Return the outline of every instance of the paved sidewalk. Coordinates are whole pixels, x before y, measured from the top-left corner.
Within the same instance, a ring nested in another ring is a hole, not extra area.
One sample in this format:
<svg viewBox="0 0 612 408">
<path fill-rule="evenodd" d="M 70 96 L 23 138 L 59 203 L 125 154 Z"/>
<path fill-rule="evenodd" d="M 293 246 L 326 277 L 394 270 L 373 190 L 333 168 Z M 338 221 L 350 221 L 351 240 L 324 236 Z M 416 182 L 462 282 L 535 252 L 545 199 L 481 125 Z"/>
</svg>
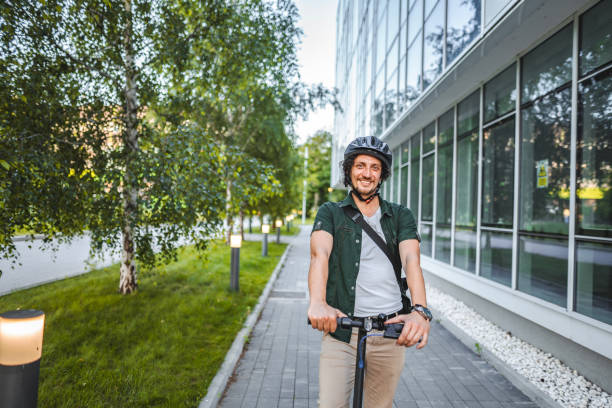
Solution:
<svg viewBox="0 0 612 408">
<path fill-rule="evenodd" d="M 306 325 L 307 297 L 307 274 L 309 262 L 309 240 L 310 227 L 305 227 L 295 239 L 261 316 L 254 328 L 244 352 L 227 387 L 219 406 L 224 408 L 251 407 L 271 408 L 300 407 L 317 407 L 318 387 L 318 363 L 321 333 Z M 508 408 L 512 407 L 537 408 L 534 403 L 484 360 L 469 349 L 441 325 L 434 321 L 431 328 L 429 344 L 425 349 L 417 351 L 413 347 L 407 351 L 405 367 L 394 400 L 394 407 L 443 408 Z"/>
</svg>

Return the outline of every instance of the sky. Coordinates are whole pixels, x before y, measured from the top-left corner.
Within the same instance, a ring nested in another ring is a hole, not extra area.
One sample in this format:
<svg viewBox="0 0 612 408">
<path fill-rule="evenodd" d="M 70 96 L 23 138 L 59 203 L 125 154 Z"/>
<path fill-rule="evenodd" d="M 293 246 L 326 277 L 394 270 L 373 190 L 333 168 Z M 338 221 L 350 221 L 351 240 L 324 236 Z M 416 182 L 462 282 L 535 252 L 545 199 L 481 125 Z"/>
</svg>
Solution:
<svg viewBox="0 0 612 408">
<path fill-rule="evenodd" d="M 303 31 L 302 43 L 298 51 L 301 80 L 307 84 L 314 84 L 321 83 L 330 89 L 334 87 L 335 75 L 335 43 L 337 0 L 295 0 L 301 16 L 299 24 Z M 318 130 L 323 129 L 333 131 L 333 108 L 329 106 L 324 109 L 320 109 L 314 112 L 310 113 L 306 121 L 298 120 L 295 130 L 298 137 L 298 143 L 301 144 Z"/>
</svg>

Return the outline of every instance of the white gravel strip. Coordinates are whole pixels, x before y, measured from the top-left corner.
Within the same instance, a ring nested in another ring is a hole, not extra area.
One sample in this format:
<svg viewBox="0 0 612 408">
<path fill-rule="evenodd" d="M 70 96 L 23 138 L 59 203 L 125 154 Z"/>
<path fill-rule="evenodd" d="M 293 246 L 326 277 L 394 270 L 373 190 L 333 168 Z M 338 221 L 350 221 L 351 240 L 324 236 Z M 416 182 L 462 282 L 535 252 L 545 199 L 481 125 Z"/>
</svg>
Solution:
<svg viewBox="0 0 612 408">
<path fill-rule="evenodd" d="M 612 407 L 612 397 L 596 385 L 588 381 L 576 371 L 572 369 L 553 356 L 504 331 L 494 324 L 490 322 L 463 303 L 433 287 L 428 285 L 427 290 L 429 305 L 436 310 L 471 337 L 479 346 L 487 349 L 502 361 L 511 367 L 537 387 L 546 393 L 563 407 L 574 408 L 607 408 Z"/>
</svg>

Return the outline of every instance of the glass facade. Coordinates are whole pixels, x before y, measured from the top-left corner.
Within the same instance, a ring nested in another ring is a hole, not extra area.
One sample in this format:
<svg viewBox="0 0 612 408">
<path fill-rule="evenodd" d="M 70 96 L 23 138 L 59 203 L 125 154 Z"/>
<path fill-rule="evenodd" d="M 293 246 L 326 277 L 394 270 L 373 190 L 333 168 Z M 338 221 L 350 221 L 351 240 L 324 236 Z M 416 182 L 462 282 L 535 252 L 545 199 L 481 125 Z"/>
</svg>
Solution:
<svg viewBox="0 0 612 408">
<path fill-rule="evenodd" d="M 401 125 L 389 140 L 395 149 L 393 174 L 382 195 L 413 210 L 422 239 L 420 254 L 457 273 L 463 272 L 513 293 L 517 292 L 596 324 L 612 324 L 612 13 L 611 0 L 602 0 L 586 11 L 576 11 L 576 18 L 561 27 L 486 78 L 433 116 L 422 116 L 422 122 L 399 136 Z M 483 28 L 510 7 L 504 0 L 434 0 L 368 1 L 342 2 L 347 16 L 357 9 L 362 18 L 358 36 L 365 36 L 366 51 L 350 54 L 351 47 L 342 48 L 342 38 L 338 47 L 338 77 L 350 82 L 351 72 L 373 72 L 356 91 L 350 83 L 341 90 L 345 98 L 353 94 L 361 109 L 346 109 L 337 118 L 336 128 L 352 136 L 361 127 L 383 136 L 406 109 L 409 119 L 430 87 L 436 87 L 440 76 L 460 62 L 464 53 L 482 38 Z M 350 67 L 360 61 L 371 66 L 359 71 Z M 351 37 L 349 33 L 339 32 L 339 37 Z"/>
</svg>

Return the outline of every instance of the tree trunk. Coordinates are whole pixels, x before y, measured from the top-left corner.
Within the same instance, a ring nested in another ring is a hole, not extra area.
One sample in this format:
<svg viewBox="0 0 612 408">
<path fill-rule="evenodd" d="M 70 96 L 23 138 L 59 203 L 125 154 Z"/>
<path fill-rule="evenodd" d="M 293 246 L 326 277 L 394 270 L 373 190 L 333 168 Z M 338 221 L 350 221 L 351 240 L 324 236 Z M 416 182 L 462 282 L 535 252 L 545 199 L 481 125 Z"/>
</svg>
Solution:
<svg viewBox="0 0 612 408">
<path fill-rule="evenodd" d="M 240 219 L 240 234 L 243 241 L 244 239 L 244 211 L 241 207 L 239 215 Z"/>
<path fill-rule="evenodd" d="M 122 257 L 120 272 L 119 290 L 121 294 L 128 294 L 134 292 L 137 287 L 137 279 L 135 259 L 135 249 L 133 233 L 137 218 L 138 181 L 132 161 L 137 160 L 139 147 L 137 121 L 137 106 L 136 73 L 132 41 L 131 0 L 124 0 L 124 4 L 127 18 L 123 41 L 126 85 L 125 92 L 125 110 L 124 114 L 125 130 L 123 139 L 125 152 L 126 162 L 123 188 L 122 192 L 123 208 L 122 232 L 123 236 Z"/>
<path fill-rule="evenodd" d="M 226 240 L 226 244 L 229 245 L 230 243 L 230 237 L 232 230 L 233 224 L 233 219 L 231 209 L 231 205 L 232 193 L 231 189 L 232 185 L 232 180 L 228 177 L 226 180 L 226 219 L 227 225 Z"/>
</svg>

